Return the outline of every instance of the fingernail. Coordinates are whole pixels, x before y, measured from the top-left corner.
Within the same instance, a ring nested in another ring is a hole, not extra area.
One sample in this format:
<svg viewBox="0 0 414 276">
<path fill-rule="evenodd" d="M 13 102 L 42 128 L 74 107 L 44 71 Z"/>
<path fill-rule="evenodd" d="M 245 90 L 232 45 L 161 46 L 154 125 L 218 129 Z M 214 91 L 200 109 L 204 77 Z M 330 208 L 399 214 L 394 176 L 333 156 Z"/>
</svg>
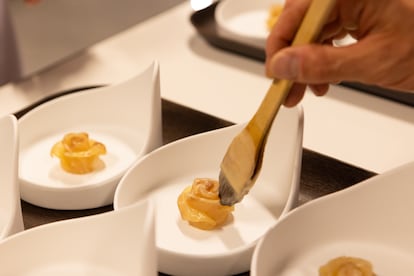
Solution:
<svg viewBox="0 0 414 276">
<path fill-rule="evenodd" d="M 275 55 L 271 62 L 271 72 L 275 78 L 291 79 L 295 79 L 297 77 L 298 73 L 298 60 L 294 55 L 283 53 L 279 54 L 281 55 Z"/>
</svg>

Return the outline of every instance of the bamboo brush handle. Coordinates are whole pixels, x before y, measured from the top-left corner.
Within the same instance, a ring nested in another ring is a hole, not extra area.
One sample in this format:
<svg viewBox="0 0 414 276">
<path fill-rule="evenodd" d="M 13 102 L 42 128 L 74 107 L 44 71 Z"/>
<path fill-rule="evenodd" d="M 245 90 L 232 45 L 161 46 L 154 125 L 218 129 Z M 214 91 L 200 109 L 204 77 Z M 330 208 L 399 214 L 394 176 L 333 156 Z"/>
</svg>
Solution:
<svg viewBox="0 0 414 276">
<path fill-rule="evenodd" d="M 282 105 L 292 86 L 293 82 L 289 80 L 273 80 L 271 85 L 261 104 L 255 114 L 249 122 L 246 128 L 250 133 L 255 144 L 260 147 L 264 141 L 275 117 L 281 105 Z M 300 26 L 292 43 L 292 46 L 296 46 L 308 44 L 314 42 L 320 32 L 336 1 L 334 0 L 312 0 L 309 8 Z"/>
<path fill-rule="evenodd" d="M 265 143 L 272 123 L 280 107 L 283 103 L 293 83 L 288 80 L 274 80 L 257 111 L 247 125 L 233 140 L 228 148 L 221 164 L 220 176 L 219 177 L 220 187 L 219 192 L 221 204 L 228 205 L 232 205 L 241 201 L 244 195 L 248 193 L 250 189 L 254 184 L 259 174 L 261 168 Z M 312 0 L 305 16 L 297 32 L 294 40 L 291 46 L 295 46 L 312 43 L 320 31 L 336 0 Z"/>
</svg>

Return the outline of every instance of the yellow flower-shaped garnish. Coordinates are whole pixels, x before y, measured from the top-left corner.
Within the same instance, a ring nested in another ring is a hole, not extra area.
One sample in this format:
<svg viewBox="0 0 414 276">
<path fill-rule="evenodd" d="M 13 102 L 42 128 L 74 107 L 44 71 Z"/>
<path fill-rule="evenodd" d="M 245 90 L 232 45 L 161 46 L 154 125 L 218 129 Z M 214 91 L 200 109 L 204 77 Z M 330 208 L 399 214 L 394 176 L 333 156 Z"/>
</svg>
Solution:
<svg viewBox="0 0 414 276">
<path fill-rule="evenodd" d="M 371 263 L 361 258 L 349 257 L 342 256 L 331 260 L 326 264 L 319 269 L 319 276 L 376 276 L 373 272 Z"/>
<path fill-rule="evenodd" d="M 59 158 L 61 167 L 66 171 L 71 173 L 80 174 L 88 173 L 104 167 L 104 162 L 98 157 L 101 155 L 106 153 L 106 149 L 103 144 L 89 138 L 88 134 L 84 132 L 79 133 L 69 133 L 65 135 L 61 141 L 57 142 L 51 149 L 51 155 Z"/>
<path fill-rule="evenodd" d="M 187 187 L 179 196 L 177 202 L 182 218 L 187 221 L 193 226 L 205 230 L 209 230 L 221 226 L 227 219 L 229 214 L 234 210 L 234 206 L 224 206 L 220 204 L 218 193 L 219 184 L 216 180 L 205 178 L 196 178 L 193 182 L 191 186 Z"/>
</svg>

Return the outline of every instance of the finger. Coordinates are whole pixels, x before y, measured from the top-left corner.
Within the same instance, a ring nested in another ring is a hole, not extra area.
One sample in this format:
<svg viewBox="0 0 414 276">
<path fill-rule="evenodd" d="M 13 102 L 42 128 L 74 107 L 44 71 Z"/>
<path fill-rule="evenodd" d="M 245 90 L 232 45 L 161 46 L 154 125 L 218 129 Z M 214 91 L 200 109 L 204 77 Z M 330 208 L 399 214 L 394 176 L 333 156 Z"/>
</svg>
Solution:
<svg viewBox="0 0 414 276">
<path fill-rule="evenodd" d="M 284 106 L 288 107 L 292 107 L 296 105 L 301 101 L 304 96 L 306 88 L 306 85 L 297 83 L 294 83 L 291 89 L 284 102 Z"/>
<path fill-rule="evenodd" d="M 36 4 L 40 3 L 41 0 L 25 0 L 24 2 L 27 4 L 32 5 L 36 5 Z"/>
<path fill-rule="evenodd" d="M 387 56 L 389 48 L 384 42 L 383 38 L 376 39 L 372 37 L 360 41 L 352 45 L 344 47 L 335 47 L 323 45 L 309 45 L 287 48 L 282 50 L 272 57 L 269 63 L 269 75 L 274 78 L 285 79 L 289 79 L 297 82 L 311 84 L 330 83 L 334 83 L 346 80 L 349 81 L 358 81 L 363 80 L 376 81 L 378 77 L 384 74 L 379 72 L 387 72 L 386 68 L 386 63 L 378 63 L 378 58 L 382 56 Z"/>
<path fill-rule="evenodd" d="M 290 45 L 293 39 L 311 0 L 287 0 L 281 13 L 275 25 L 269 35 L 267 39 L 266 48 L 266 72 L 268 72 L 268 61 L 277 51 Z"/>
<path fill-rule="evenodd" d="M 309 87 L 316 96 L 323 96 L 328 93 L 329 88 L 329 84 L 311 84 L 313 85 L 309 85 Z"/>
<path fill-rule="evenodd" d="M 331 40 L 336 37 L 342 34 L 343 32 L 342 24 L 338 21 L 334 21 L 330 23 L 325 25 L 322 30 L 318 38 L 318 41 L 321 42 L 329 40 Z"/>
<path fill-rule="evenodd" d="M 300 25 L 308 7 L 311 0 L 287 0 L 278 19 L 275 24 L 268 37 L 267 41 L 266 54 L 270 56 L 274 54 L 277 50 L 291 44 L 290 43 L 294 38 L 294 37 Z"/>
<path fill-rule="evenodd" d="M 362 11 L 365 4 L 364 1 L 358 0 L 343 0 L 339 1 L 339 3 L 340 8 L 339 9 L 339 16 L 342 22 L 344 29 L 348 30 L 349 31 L 355 31 L 359 26 L 359 22 L 361 14 Z"/>
</svg>

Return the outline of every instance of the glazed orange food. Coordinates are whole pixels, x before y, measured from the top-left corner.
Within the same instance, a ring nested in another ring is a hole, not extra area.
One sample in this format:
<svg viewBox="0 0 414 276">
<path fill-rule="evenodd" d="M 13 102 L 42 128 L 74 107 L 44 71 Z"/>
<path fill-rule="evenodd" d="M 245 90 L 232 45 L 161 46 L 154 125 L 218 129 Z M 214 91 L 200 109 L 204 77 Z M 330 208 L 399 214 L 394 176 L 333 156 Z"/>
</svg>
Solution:
<svg viewBox="0 0 414 276">
<path fill-rule="evenodd" d="M 326 264 L 320 267 L 319 272 L 319 276 L 375 276 L 371 263 L 361 258 L 360 258 L 342 256 L 331 260 Z"/>
<path fill-rule="evenodd" d="M 64 136 L 62 140 L 56 143 L 51 150 L 51 157 L 55 156 L 59 158 L 61 167 L 68 172 L 76 174 L 84 174 L 89 173 L 104 167 L 104 162 L 98 157 L 101 155 L 106 153 L 106 149 L 103 144 L 94 140 L 90 139 L 88 133 L 82 132 L 78 133 L 69 133 Z"/>
<path fill-rule="evenodd" d="M 270 7 L 268 17 L 266 21 L 267 29 L 270 31 L 272 29 L 274 25 L 277 21 L 282 11 L 283 7 L 283 5 L 279 4 L 275 4 Z"/>
<path fill-rule="evenodd" d="M 224 206 L 220 204 L 218 193 L 219 185 L 218 181 L 207 178 L 197 178 L 193 181 L 192 185 L 187 187 L 179 196 L 177 202 L 181 215 L 182 219 L 188 221 L 190 225 L 205 230 L 210 230 L 218 227 L 224 224 L 228 217 L 234 209 L 234 206 Z"/>
</svg>

